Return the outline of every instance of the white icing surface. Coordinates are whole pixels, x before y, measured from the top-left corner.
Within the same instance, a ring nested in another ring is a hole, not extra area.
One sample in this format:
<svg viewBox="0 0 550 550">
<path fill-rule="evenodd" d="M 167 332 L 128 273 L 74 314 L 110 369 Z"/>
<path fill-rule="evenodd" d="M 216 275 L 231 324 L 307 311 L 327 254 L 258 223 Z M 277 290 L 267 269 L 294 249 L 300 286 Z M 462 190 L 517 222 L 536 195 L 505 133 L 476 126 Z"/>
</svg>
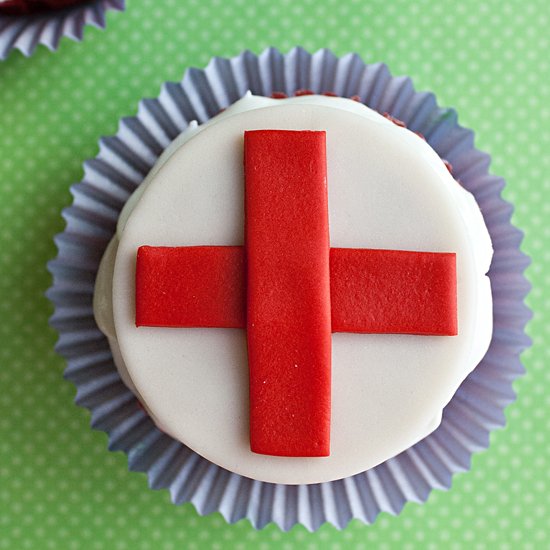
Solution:
<svg viewBox="0 0 550 550">
<path fill-rule="evenodd" d="M 441 412 L 467 374 L 478 364 L 487 349 L 492 330 L 491 295 L 487 273 L 492 254 L 489 236 L 474 198 L 454 181 L 435 152 L 416 135 L 395 125 L 359 103 L 344 99 L 310 96 L 281 100 L 247 96 L 207 123 L 184 132 L 168 149 L 121 213 L 116 238 L 104 256 L 96 284 L 94 308 L 99 326 L 108 336 L 122 378 L 146 405 L 159 427 L 216 464 L 250 478 L 279 483 L 313 483 L 341 478 L 366 470 L 404 450 L 433 431 L 440 424 Z M 333 388 L 331 456 L 326 458 L 282 458 L 253 454 L 248 447 L 248 379 L 245 331 L 233 329 L 202 329 L 136 328 L 134 323 L 135 259 L 138 246 L 243 245 L 243 196 L 242 137 L 244 130 L 264 128 L 327 130 L 330 235 L 331 246 L 457 252 L 459 335 L 455 337 L 333 334 Z"/>
</svg>

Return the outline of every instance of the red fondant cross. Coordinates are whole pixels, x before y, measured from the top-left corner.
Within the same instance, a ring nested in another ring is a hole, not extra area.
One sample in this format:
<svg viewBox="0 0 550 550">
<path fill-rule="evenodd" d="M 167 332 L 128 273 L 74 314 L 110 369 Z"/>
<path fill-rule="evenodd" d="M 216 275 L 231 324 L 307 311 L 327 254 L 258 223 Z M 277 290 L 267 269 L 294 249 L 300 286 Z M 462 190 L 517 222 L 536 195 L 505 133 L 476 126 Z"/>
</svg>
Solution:
<svg viewBox="0 0 550 550">
<path fill-rule="evenodd" d="M 390 333 L 429 335 L 457 335 L 455 254 L 386 250 L 329 248 L 328 214 L 326 180 L 325 132 L 263 130 L 245 132 L 245 246 L 165 247 L 141 246 L 138 251 L 136 277 L 136 326 L 246 328 L 250 377 L 250 439 L 252 452 L 282 456 L 328 456 L 330 451 L 331 377 L 331 332 Z"/>
</svg>

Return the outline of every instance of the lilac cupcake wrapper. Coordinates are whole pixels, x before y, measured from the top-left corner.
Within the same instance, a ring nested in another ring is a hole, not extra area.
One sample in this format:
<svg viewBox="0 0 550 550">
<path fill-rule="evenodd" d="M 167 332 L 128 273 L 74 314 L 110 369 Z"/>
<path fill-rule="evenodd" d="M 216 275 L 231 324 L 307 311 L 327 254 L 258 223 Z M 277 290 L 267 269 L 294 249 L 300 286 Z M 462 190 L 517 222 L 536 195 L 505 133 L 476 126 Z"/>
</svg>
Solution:
<svg viewBox="0 0 550 550">
<path fill-rule="evenodd" d="M 85 26 L 90 25 L 100 29 L 105 27 L 106 11 L 111 10 L 123 11 L 125 7 L 125 0 L 91 0 L 86 2 L 58 10 L 54 10 L 41 13 L 14 16 L 0 15 L 0 61 L 5 60 L 13 49 L 18 49 L 27 57 L 31 56 L 39 44 L 43 44 L 52 51 L 57 50 L 61 38 L 65 36 L 78 42 L 82 40 Z"/>
<path fill-rule="evenodd" d="M 511 383 L 524 372 L 518 355 L 531 344 L 523 329 L 532 315 L 523 302 L 530 287 L 523 273 L 530 260 L 519 249 L 523 234 L 510 223 L 513 207 L 499 196 L 505 181 L 488 173 L 490 156 L 473 148 L 473 132 L 459 126 L 454 110 L 438 108 L 433 93 L 416 92 L 409 77 L 392 77 L 384 64 L 367 65 L 354 53 L 339 58 L 325 48 L 313 54 L 297 47 L 285 55 L 271 47 L 258 55 L 247 51 L 231 59 L 214 58 L 205 69 L 188 69 L 180 83 L 164 83 L 159 98 L 142 100 L 136 117 L 122 118 L 117 135 L 100 139 L 100 154 L 84 163 L 85 179 L 72 187 L 73 204 L 62 212 L 67 223 L 65 231 L 55 237 L 59 255 L 48 264 L 54 283 L 47 293 L 56 308 L 50 323 L 60 332 L 56 350 L 68 360 L 65 376 L 77 386 L 76 403 L 91 410 L 91 426 L 109 433 L 109 450 L 122 450 L 127 453 L 130 470 L 146 472 L 152 489 L 168 488 L 174 503 L 192 502 L 201 515 L 218 511 L 231 523 L 247 517 L 257 529 L 273 522 L 286 531 L 298 523 L 313 531 L 326 522 L 343 529 L 354 517 L 371 524 L 382 510 L 397 515 L 408 501 L 424 502 L 433 489 L 449 489 L 453 474 L 470 469 L 471 454 L 488 447 L 490 431 L 505 426 L 504 408 L 516 398 Z M 304 88 L 319 93 L 329 91 L 345 97 L 357 95 L 370 107 L 403 120 L 411 130 L 421 132 L 436 151 L 453 165 L 455 177 L 475 195 L 490 233 L 495 252 L 490 271 L 494 309 L 494 333 L 487 355 L 461 386 L 444 411 L 441 425 L 429 436 L 397 456 L 365 472 L 341 480 L 318 484 L 293 486 L 255 481 L 222 469 L 157 429 L 120 379 L 114 365 L 109 345 L 94 321 L 92 303 L 95 278 L 103 251 L 114 233 L 119 212 L 134 189 L 140 184 L 166 146 L 193 120 L 206 121 L 249 91 L 268 96 L 274 91 L 290 94 Z"/>
</svg>

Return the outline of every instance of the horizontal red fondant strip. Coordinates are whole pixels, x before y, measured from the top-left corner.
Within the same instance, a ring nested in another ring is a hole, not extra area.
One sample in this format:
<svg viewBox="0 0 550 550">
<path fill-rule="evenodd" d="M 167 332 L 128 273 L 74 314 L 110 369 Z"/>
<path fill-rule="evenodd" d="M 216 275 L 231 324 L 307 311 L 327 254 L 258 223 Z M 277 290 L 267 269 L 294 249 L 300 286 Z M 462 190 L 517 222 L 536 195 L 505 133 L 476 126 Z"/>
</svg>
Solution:
<svg viewBox="0 0 550 550">
<path fill-rule="evenodd" d="M 176 327 L 245 328 L 245 279 L 244 248 L 237 246 L 159 247 L 143 246 L 138 249 L 136 269 L 136 326 Z"/>
<path fill-rule="evenodd" d="M 330 255 L 330 266 L 332 313 L 332 332 L 412 334 L 445 336 L 457 335 L 456 253 L 415 252 L 395 250 L 332 248 Z"/>
<path fill-rule="evenodd" d="M 330 253 L 330 287 L 332 332 L 381 333 L 394 333 L 451 336 L 457 334 L 456 269 L 456 255 L 452 253 L 440 253 L 366 249 L 331 248 Z M 142 246 L 138 252 L 136 279 L 136 326 L 246 328 L 245 252 L 242 246 L 163 247 Z"/>
</svg>

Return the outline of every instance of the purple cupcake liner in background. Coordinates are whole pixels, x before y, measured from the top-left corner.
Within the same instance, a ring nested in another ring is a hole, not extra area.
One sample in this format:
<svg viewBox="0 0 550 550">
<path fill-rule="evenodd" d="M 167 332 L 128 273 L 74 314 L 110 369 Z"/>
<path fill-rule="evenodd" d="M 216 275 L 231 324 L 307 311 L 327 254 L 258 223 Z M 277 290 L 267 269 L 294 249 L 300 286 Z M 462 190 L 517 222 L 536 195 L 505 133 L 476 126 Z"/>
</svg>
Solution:
<svg viewBox="0 0 550 550">
<path fill-rule="evenodd" d="M 122 119 L 116 136 L 101 138 L 98 157 L 84 162 L 84 180 L 71 187 L 74 203 L 63 211 L 67 229 L 55 238 L 59 255 L 48 265 L 54 281 L 47 294 L 56 307 L 50 323 L 60 333 L 56 349 L 67 361 L 65 377 L 77 386 L 76 403 L 91 410 L 91 427 L 109 433 L 109 450 L 126 452 L 130 470 L 146 472 L 152 489 L 168 488 L 174 503 L 192 502 L 201 515 L 218 511 L 231 523 L 247 517 L 257 529 L 272 522 L 287 531 L 298 523 L 313 531 L 326 522 L 343 529 L 354 518 L 371 524 L 381 511 L 398 515 L 407 501 L 424 502 L 433 489 L 449 489 L 453 474 L 470 469 L 471 454 L 488 447 L 490 431 L 505 426 L 504 408 L 516 398 L 511 383 L 524 372 L 518 355 L 531 344 L 523 329 L 532 315 L 523 302 L 530 286 L 523 274 L 530 260 L 519 249 L 523 234 L 510 223 L 513 207 L 500 196 L 505 181 L 488 173 L 490 156 L 475 149 L 473 132 L 458 126 L 456 112 L 438 107 L 433 94 L 415 91 L 409 77 L 392 77 L 384 64 L 366 65 L 356 53 L 338 58 L 326 48 L 313 54 L 297 47 L 285 55 L 272 47 L 257 55 L 247 51 L 231 59 L 213 58 L 205 69 L 188 69 L 180 83 L 164 83 L 159 98 L 142 100 L 136 116 Z M 301 88 L 320 93 L 329 91 L 344 97 L 357 96 L 370 107 L 404 121 L 410 130 L 422 133 L 433 148 L 453 165 L 453 174 L 476 198 L 492 238 L 495 253 L 489 274 L 493 293 L 494 330 L 489 352 L 461 386 L 444 411 L 441 425 L 430 435 L 397 456 L 365 472 L 333 482 L 293 486 L 256 481 L 224 470 L 157 429 L 118 375 L 107 340 L 94 322 L 92 303 L 95 279 L 103 252 L 114 233 L 121 208 L 167 146 L 193 120 L 203 123 L 248 92 L 269 96 L 275 91 L 292 95 Z"/>
<path fill-rule="evenodd" d="M 125 0 L 89 0 L 85 2 L 57 10 L 52 10 L 34 14 L 11 16 L 0 14 L 0 61 L 5 60 L 13 49 L 18 49 L 27 57 L 33 54 L 38 44 L 42 44 L 52 51 L 57 50 L 61 38 L 66 36 L 78 42 L 82 40 L 85 26 L 89 25 L 99 28 L 105 28 L 106 11 L 111 10 L 123 11 L 125 7 Z"/>
</svg>

